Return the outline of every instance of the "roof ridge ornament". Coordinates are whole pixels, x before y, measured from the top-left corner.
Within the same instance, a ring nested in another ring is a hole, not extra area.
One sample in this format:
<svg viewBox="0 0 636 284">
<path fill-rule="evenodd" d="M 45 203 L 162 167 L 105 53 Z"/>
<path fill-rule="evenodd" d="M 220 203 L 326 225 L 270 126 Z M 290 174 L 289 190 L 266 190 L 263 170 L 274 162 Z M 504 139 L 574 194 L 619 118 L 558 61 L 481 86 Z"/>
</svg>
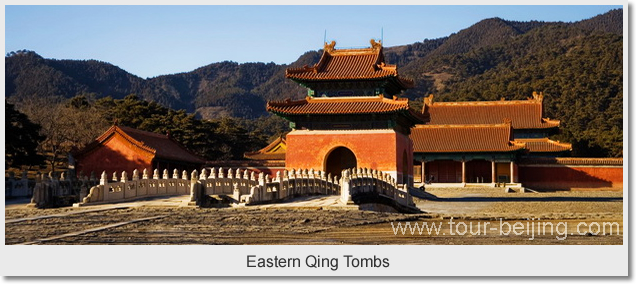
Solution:
<svg viewBox="0 0 636 284">
<path fill-rule="evenodd" d="M 382 47 L 382 42 L 380 39 L 377 43 L 374 38 L 370 40 L 371 48 L 374 49 L 381 49 Z"/>
<path fill-rule="evenodd" d="M 538 92 L 534 91 L 532 95 L 532 99 L 530 97 L 529 100 L 533 100 L 540 102 L 542 102 L 544 97 L 543 92 L 536 93 Z"/>
<path fill-rule="evenodd" d="M 325 42 L 324 46 L 324 50 L 327 52 L 331 52 L 335 50 L 335 48 L 336 42 L 332 40 L 331 43 L 329 43 Z"/>
<path fill-rule="evenodd" d="M 434 101 L 434 96 L 435 95 L 431 94 L 429 96 L 424 98 L 424 104 L 429 106 L 433 105 Z"/>
</svg>

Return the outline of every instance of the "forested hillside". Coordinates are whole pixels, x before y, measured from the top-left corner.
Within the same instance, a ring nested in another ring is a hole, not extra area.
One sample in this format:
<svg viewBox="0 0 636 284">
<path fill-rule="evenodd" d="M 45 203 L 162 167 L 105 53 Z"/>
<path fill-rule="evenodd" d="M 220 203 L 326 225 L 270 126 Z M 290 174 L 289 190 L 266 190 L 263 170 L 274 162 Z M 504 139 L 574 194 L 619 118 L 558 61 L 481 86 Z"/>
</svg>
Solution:
<svg viewBox="0 0 636 284">
<path fill-rule="evenodd" d="M 437 101 L 518 99 L 524 99 L 536 91 L 545 92 L 545 116 L 562 121 L 562 133 L 554 137 L 574 144 L 574 156 L 622 156 L 623 64 L 623 10 L 613 10 L 602 15 L 575 23 L 532 22 L 515 22 L 498 18 L 486 19 L 447 37 L 426 40 L 403 46 L 385 47 L 387 63 L 398 64 L 400 73 L 415 80 L 416 87 L 404 93 L 419 108 L 425 95 L 434 94 Z M 97 99 L 108 97 L 119 100 L 133 93 L 144 99 L 177 110 L 181 109 L 207 119 L 228 116 L 259 121 L 251 125 L 272 125 L 263 132 L 271 136 L 280 130 L 282 122 L 270 117 L 264 107 L 268 100 L 304 97 L 307 91 L 284 77 L 285 69 L 291 66 L 311 65 L 318 61 L 322 51 L 309 51 L 289 66 L 270 63 L 244 63 L 226 62 L 214 63 L 189 72 L 142 79 L 106 62 L 45 59 L 30 50 L 8 53 L 5 59 L 6 97 L 19 108 L 20 102 L 34 96 L 70 98 L 81 95 Z"/>
</svg>

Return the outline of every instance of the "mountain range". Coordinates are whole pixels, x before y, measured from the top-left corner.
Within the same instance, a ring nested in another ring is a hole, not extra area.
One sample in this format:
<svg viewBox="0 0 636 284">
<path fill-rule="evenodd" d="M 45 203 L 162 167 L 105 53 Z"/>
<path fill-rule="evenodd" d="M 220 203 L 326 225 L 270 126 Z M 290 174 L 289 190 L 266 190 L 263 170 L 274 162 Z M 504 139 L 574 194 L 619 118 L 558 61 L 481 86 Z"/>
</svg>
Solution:
<svg viewBox="0 0 636 284">
<path fill-rule="evenodd" d="M 582 154 L 590 156 L 622 156 L 623 10 L 617 9 L 586 20 L 571 23 L 530 21 L 526 22 L 510 21 L 498 18 L 485 19 L 467 28 L 442 38 L 425 40 L 411 44 L 384 48 L 386 62 L 397 65 L 401 75 L 415 80 L 416 86 L 402 95 L 412 100 L 414 107 L 421 107 L 423 97 L 434 93 L 436 101 L 524 99 L 536 91 L 544 92 L 545 116 L 562 121 L 561 133 L 556 137 L 575 144 L 575 155 Z M 95 60 L 63 60 L 43 58 L 35 52 L 23 50 L 8 53 L 5 58 L 6 97 L 16 101 L 31 96 L 46 96 L 68 98 L 87 93 L 96 98 L 110 96 L 117 99 L 132 93 L 174 109 L 183 109 L 204 118 L 215 118 L 229 116 L 253 119 L 269 115 L 264 108 L 268 100 L 299 99 L 307 95 L 304 88 L 284 77 L 285 69 L 315 64 L 323 51 L 308 51 L 291 64 L 218 62 L 187 72 L 143 79 L 109 63 Z"/>
</svg>

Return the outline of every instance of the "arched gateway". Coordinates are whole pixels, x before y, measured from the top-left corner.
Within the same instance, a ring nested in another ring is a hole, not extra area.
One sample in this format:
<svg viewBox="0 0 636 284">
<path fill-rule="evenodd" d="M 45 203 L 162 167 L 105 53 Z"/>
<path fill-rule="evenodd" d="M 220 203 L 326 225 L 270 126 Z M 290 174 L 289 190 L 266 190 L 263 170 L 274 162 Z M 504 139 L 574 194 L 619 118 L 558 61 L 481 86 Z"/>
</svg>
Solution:
<svg viewBox="0 0 636 284">
<path fill-rule="evenodd" d="M 325 166 L 324 170 L 327 174 L 331 174 L 333 176 L 341 176 L 342 169 L 357 168 L 357 161 L 355 156 L 352 151 L 345 147 L 338 147 L 331 151 L 325 158 Z"/>
</svg>

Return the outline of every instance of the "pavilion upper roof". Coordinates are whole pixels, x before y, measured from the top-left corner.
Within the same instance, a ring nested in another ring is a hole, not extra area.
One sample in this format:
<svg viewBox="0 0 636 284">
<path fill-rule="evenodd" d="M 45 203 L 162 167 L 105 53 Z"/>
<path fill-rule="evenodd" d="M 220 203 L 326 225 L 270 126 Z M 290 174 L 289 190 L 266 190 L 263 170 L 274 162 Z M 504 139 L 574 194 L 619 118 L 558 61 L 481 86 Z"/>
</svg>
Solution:
<svg viewBox="0 0 636 284">
<path fill-rule="evenodd" d="M 446 102 L 433 102 L 433 97 L 432 95 L 424 99 L 424 104 L 423 112 L 430 114 L 430 124 L 442 125 L 451 124 L 494 124 L 499 123 L 505 119 L 511 119 L 514 129 L 539 129 L 556 128 L 560 126 L 560 121 L 542 117 L 543 113 L 543 94 L 533 93 L 533 97 L 527 100 L 497 101 Z"/>
<path fill-rule="evenodd" d="M 306 65 L 301 68 L 290 68 L 286 70 L 286 78 L 299 81 L 321 81 L 344 80 L 361 80 L 391 78 L 397 79 L 397 83 L 404 89 L 413 87 L 413 81 L 398 76 L 397 66 L 385 63 L 382 44 L 372 39 L 370 48 L 354 49 L 335 49 L 335 40 L 330 43 L 325 43 L 323 54 L 319 62 L 310 67 Z"/>
<path fill-rule="evenodd" d="M 401 113 L 405 114 L 417 123 L 425 123 L 426 117 L 422 114 L 417 112 L 410 108 L 408 99 L 401 99 L 394 96 L 392 99 L 386 98 L 382 95 L 370 97 L 337 97 L 321 98 L 307 97 L 303 100 L 295 101 L 288 100 L 284 101 L 275 101 L 267 103 L 267 110 L 279 115 L 286 116 L 316 114 L 334 115 L 351 114 L 378 114 Z"/>
<path fill-rule="evenodd" d="M 526 144 L 512 140 L 512 125 L 508 122 L 497 124 L 443 125 L 418 125 L 411 130 L 411 136 L 414 146 L 414 152 L 433 153 L 472 152 L 510 152 L 524 149 Z"/>
</svg>

